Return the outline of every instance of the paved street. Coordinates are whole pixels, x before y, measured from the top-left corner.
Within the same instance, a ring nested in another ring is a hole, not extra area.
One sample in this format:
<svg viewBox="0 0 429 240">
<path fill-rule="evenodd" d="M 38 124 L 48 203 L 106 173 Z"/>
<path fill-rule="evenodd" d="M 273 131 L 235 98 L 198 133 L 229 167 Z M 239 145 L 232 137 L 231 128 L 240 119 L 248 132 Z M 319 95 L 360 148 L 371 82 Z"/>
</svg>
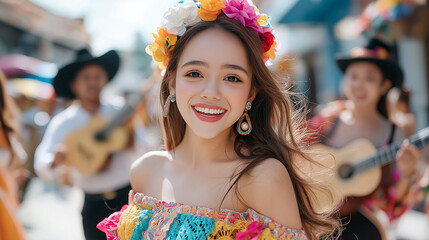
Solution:
<svg viewBox="0 0 429 240">
<path fill-rule="evenodd" d="M 84 240 L 83 233 L 81 227 L 81 218 L 80 211 L 83 201 L 83 194 L 79 189 L 68 187 L 60 187 L 53 185 L 49 185 L 37 178 L 32 180 L 25 198 L 18 212 L 18 214 L 25 228 L 28 240 Z"/>
<path fill-rule="evenodd" d="M 409 211 L 402 216 L 396 223 L 394 223 L 390 230 L 391 236 L 397 236 L 391 239 L 404 240 L 429 240 L 429 226 L 428 217 L 424 214 L 420 212 L 414 211 Z"/>
</svg>

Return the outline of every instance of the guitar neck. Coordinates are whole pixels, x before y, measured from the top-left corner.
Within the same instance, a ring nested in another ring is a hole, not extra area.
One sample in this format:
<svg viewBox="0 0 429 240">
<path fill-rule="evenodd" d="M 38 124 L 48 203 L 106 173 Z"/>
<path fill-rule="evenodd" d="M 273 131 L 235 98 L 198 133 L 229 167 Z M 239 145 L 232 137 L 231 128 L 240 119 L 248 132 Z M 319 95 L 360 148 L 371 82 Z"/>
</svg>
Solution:
<svg viewBox="0 0 429 240">
<path fill-rule="evenodd" d="M 388 147 L 378 151 L 377 154 L 359 163 L 354 166 L 355 172 L 362 172 L 370 169 L 376 167 L 385 165 L 392 162 L 396 160 L 396 154 L 400 148 L 402 143 L 396 143 L 394 144 L 388 145 Z M 426 128 L 409 138 L 410 143 L 414 145 L 419 149 L 421 149 L 429 143 L 429 128 Z"/>
<path fill-rule="evenodd" d="M 127 101 L 123 108 L 121 109 L 109 123 L 108 125 L 104 127 L 96 133 L 96 139 L 101 140 L 99 141 L 106 139 L 110 134 L 110 133 L 127 120 L 141 101 L 142 97 L 140 94 L 133 94 L 127 98 Z"/>
</svg>

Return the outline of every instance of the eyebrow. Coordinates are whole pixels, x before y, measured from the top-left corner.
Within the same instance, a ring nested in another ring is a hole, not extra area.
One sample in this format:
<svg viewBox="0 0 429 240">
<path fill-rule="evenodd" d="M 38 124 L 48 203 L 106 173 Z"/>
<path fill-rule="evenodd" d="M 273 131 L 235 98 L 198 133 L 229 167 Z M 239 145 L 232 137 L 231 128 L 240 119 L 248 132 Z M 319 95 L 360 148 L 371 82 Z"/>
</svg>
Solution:
<svg viewBox="0 0 429 240">
<path fill-rule="evenodd" d="M 239 70 L 243 72 L 247 75 L 249 75 L 247 71 L 247 70 L 242 67 L 238 65 L 232 64 L 226 64 L 222 66 L 222 68 L 227 69 L 232 69 Z"/>
<path fill-rule="evenodd" d="M 226 64 L 222 66 L 222 69 L 232 69 L 239 70 L 243 72 L 247 75 L 249 75 L 248 71 L 244 68 L 238 65 L 232 64 Z M 203 61 L 196 60 L 192 60 L 194 61 L 190 61 L 185 63 L 180 67 L 182 68 L 186 66 L 193 65 L 195 65 L 207 67 L 209 66 L 209 64 Z"/>
<path fill-rule="evenodd" d="M 181 67 L 182 68 L 189 65 L 196 65 L 201 66 L 208 67 L 208 63 L 202 61 L 196 60 L 192 61 L 190 61 L 183 64 Z"/>
</svg>

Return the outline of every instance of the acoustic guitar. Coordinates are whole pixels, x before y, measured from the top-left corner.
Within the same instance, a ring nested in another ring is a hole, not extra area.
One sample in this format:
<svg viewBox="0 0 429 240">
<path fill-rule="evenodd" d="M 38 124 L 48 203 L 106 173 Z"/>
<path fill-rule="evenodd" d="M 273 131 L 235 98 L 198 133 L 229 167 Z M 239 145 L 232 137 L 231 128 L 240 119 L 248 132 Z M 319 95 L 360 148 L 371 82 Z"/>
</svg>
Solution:
<svg viewBox="0 0 429 240">
<path fill-rule="evenodd" d="M 382 174 L 381 167 L 396 160 L 396 152 L 400 149 L 401 143 L 392 144 L 383 149 L 377 150 L 372 143 L 365 139 L 359 139 L 349 144 L 341 149 L 334 149 L 325 145 L 317 144 L 314 147 L 319 156 L 313 156 L 320 165 L 314 164 L 306 165 L 303 171 L 308 177 L 328 184 L 328 187 L 332 194 L 330 194 L 319 189 L 312 189 L 315 193 L 315 198 L 313 202 L 318 210 L 322 212 L 327 209 L 330 209 L 334 205 L 338 206 L 346 196 L 357 196 L 355 197 L 365 196 L 373 192 L 380 183 Z M 410 143 L 420 149 L 429 143 L 429 126 L 416 134 L 409 138 Z"/>
<path fill-rule="evenodd" d="M 99 116 L 94 116 L 86 126 L 73 132 L 66 136 L 64 143 L 67 153 L 66 162 L 74 166 L 83 174 L 93 174 L 98 172 L 102 169 L 110 155 L 125 148 L 130 140 L 131 129 L 125 126 L 121 126 L 130 116 L 141 101 L 142 98 L 138 93 L 129 97 L 124 107 L 109 121 Z"/>
</svg>

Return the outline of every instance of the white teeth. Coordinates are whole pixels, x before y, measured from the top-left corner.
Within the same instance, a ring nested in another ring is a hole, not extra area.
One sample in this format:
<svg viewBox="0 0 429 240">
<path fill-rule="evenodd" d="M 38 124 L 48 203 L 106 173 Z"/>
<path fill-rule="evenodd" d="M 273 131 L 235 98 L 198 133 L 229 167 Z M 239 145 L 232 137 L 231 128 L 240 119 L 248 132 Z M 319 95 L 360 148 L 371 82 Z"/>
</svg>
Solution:
<svg viewBox="0 0 429 240">
<path fill-rule="evenodd" d="M 219 109 L 212 109 L 199 107 L 195 106 L 194 109 L 199 112 L 201 113 L 210 114 L 223 114 L 221 113 L 225 112 L 225 110 Z"/>
</svg>

